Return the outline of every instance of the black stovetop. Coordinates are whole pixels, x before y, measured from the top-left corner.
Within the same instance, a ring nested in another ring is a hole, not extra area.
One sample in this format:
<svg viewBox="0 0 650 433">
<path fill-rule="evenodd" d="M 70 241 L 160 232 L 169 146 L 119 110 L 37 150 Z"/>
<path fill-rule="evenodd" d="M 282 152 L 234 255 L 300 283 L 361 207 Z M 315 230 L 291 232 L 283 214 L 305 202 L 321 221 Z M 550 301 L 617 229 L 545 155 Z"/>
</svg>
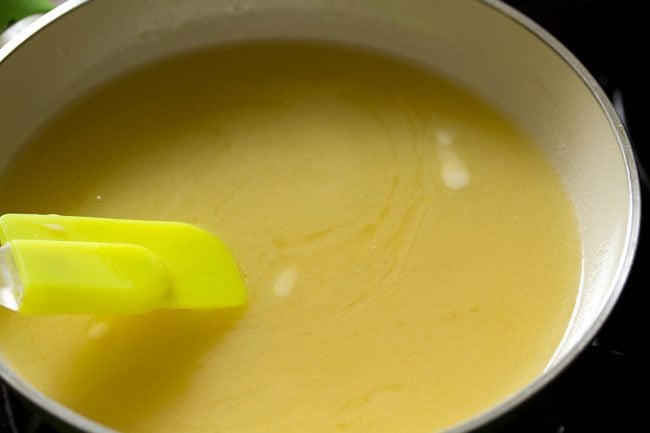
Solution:
<svg viewBox="0 0 650 433">
<path fill-rule="evenodd" d="M 641 373 L 634 369 L 631 359 L 637 359 L 643 337 L 641 333 L 641 307 L 650 251 L 650 213 L 642 212 L 641 240 L 631 274 L 618 304 L 594 341 L 560 377 L 533 399 L 527 412 L 507 426 L 497 430 L 503 433 L 575 433 L 637 430 L 640 413 L 633 409 L 633 384 L 640 388 Z M 640 63 L 643 59 L 645 43 L 650 40 L 647 29 L 641 23 L 643 2 L 603 0 L 506 0 L 512 5 L 531 17 L 561 40 L 585 65 L 599 82 L 609 96 L 627 127 L 637 154 L 642 184 L 642 201 L 646 212 L 650 189 L 644 165 L 650 167 L 650 151 L 645 148 L 649 135 L 644 126 L 644 101 L 648 93 Z M 16 399 L 4 384 L 0 384 L 0 433 L 54 433 L 56 432 Z"/>
</svg>

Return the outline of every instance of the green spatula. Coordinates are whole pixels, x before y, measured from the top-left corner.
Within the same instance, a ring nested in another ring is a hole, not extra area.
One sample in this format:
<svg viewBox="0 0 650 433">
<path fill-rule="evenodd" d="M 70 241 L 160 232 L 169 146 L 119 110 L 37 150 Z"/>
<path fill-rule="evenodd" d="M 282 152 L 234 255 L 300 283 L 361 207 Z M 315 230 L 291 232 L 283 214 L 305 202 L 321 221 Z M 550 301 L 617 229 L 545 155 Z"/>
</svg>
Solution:
<svg viewBox="0 0 650 433">
<path fill-rule="evenodd" d="M 142 313 L 157 309 L 211 309 L 240 306 L 246 302 L 247 293 L 236 264 L 230 251 L 221 241 L 208 232 L 192 225 L 181 223 L 43 215 L 5 214 L 0 220 L 0 304 L 23 314 L 74 314 L 97 313 L 115 314 Z"/>
</svg>

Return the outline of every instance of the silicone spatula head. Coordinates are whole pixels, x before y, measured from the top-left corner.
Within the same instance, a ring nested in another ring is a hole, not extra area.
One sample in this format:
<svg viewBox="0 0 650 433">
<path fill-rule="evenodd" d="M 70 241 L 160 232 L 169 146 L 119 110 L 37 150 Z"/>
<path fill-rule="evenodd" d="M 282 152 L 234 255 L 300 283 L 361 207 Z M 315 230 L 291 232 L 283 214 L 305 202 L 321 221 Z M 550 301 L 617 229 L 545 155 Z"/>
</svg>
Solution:
<svg viewBox="0 0 650 433">
<path fill-rule="evenodd" d="M 157 309 L 211 309 L 241 306 L 246 302 L 247 293 L 236 263 L 229 249 L 215 236 L 195 226 L 183 223 L 43 215 L 8 214 L 0 217 L 0 289 L 0 303 L 23 314 L 73 314 L 102 313 L 113 314 L 142 313 Z"/>
</svg>

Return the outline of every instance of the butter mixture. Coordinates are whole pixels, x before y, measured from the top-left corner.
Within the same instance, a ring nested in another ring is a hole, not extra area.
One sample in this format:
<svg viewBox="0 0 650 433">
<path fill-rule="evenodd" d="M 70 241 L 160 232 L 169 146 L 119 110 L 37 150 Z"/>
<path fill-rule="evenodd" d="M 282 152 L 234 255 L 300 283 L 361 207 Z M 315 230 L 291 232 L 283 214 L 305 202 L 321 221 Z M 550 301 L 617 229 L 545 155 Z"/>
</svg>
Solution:
<svg viewBox="0 0 650 433">
<path fill-rule="evenodd" d="M 185 221 L 204 227 L 222 238 L 232 249 L 246 277 L 251 299 L 246 309 L 227 311 L 162 311 L 136 316 L 68 316 L 26 317 L 0 310 L 0 351 L 12 367 L 42 392 L 88 417 L 125 432 L 320 433 L 429 433 L 446 428 L 491 407 L 522 387 L 544 370 L 567 327 L 576 297 L 580 272 L 580 244 L 574 211 L 559 178 L 536 145 L 516 127 L 479 100 L 429 72 L 371 53 L 326 46 L 281 43 L 223 47 L 155 64 L 109 84 L 74 105 L 43 129 L 16 159 L 0 182 L 0 211 Z"/>
</svg>

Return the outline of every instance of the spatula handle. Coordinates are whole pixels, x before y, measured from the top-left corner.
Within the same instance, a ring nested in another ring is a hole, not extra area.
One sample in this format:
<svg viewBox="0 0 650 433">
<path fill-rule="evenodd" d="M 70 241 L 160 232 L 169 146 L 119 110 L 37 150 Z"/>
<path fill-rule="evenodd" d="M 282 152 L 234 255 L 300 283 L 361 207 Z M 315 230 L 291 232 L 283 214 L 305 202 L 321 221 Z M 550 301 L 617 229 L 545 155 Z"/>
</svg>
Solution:
<svg viewBox="0 0 650 433">
<path fill-rule="evenodd" d="M 87 313 L 120 314 L 145 313 L 157 307 L 171 283 L 166 266 L 153 252 L 141 246 L 119 243 L 85 242 L 40 240 L 13 240 L 4 246 L 8 281 L 12 288 L 8 290 L 9 306 L 22 314 L 83 314 Z"/>
</svg>

